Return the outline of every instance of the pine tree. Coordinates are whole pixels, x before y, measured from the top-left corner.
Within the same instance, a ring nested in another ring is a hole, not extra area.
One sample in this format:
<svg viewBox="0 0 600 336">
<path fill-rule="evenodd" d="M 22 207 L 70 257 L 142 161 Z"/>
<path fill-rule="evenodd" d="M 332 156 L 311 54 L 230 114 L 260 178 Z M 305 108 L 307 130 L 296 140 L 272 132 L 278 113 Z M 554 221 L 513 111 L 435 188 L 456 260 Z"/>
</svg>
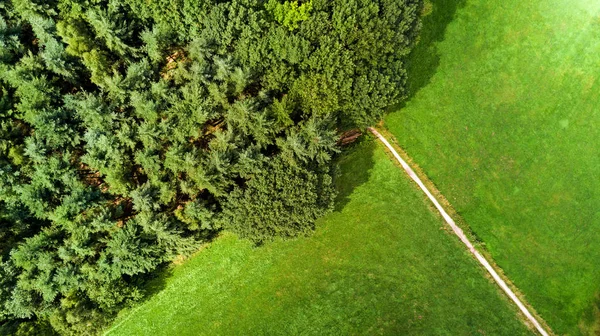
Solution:
<svg viewBox="0 0 600 336">
<path fill-rule="evenodd" d="M 406 76 L 403 62 L 417 35 L 420 0 L 313 0 L 309 1 L 257 0 L 98 0 L 11 0 L 0 3 L 0 331 L 46 333 L 50 327 L 62 335 L 90 335 L 98 333 L 120 310 L 143 298 L 143 285 L 160 267 L 179 255 L 192 253 L 199 245 L 225 228 L 258 243 L 310 234 L 318 218 L 332 209 L 335 196 L 333 184 L 338 133 L 346 128 L 369 126 L 381 117 L 386 107 L 404 99 Z"/>
</svg>

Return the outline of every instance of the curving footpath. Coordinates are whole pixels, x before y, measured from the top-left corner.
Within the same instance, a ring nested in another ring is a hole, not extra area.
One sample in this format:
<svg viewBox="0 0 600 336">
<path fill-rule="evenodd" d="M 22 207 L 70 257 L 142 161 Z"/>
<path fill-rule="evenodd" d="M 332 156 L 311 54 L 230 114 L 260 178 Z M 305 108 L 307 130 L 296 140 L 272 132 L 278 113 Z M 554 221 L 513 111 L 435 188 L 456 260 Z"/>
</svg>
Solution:
<svg viewBox="0 0 600 336">
<path fill-rule="evenodd" d="M 510 299 L 518 306 L 521 311 L 534 326 L 541 335 L 548 336 L 548 333 L 515 294 L 502 279 L 490 264 L 475 248 L 461 229 L 448 214 L 412 169 L 400 156 L 393 147 L 378 131 L 371 127 L 367 129 L 372 133 L 388 148 L 410 177 L 418 184 L 421 189 L 427 196 L 434 205 L 453 231 L 466 246 L 479 262 L 488 272 Z"/>
</svg>

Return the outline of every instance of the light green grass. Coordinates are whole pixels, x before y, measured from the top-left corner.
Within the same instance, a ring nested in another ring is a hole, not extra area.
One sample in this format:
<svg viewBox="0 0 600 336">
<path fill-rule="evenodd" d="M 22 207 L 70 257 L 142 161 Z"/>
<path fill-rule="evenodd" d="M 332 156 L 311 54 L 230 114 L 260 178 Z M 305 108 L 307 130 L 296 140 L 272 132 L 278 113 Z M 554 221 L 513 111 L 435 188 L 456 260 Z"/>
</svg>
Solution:
<svg viewBox="0 0 600 336">
<path fill-rule="evenodd" d="M 597 333 L 600 277 L 600 0 L 477 0 L 455 1 L 433 0 L 434 10 L 425 20 L 423 40 L 412 56 L 409 74 L 414 95 L 406 105 L 386 118 L 386 125 L 402 146 L 425 171 L 487 247 L 495 260 L 552 328 L 560 334 Z"/>
<path fill-rule="evenodd" d="M 382 334 L 393 335 L 511 335 L 530 334 L 513 307 L 467 253 L 456 237 L 443 228 L 442 220 L 428 206 L 425 199 L 375 143 L 371 139 L 359 145 L 341 164 L 342 175 L 338 182 L 340 192 L 339 209 L 321 220 L 313 236 L 292 241 L 271 243 L 257 249 L 229 234 L 223 235 L 184 264 L 175 268 L 162 289 L 139 308 L 120 317 L 110 335 L 374 335 Z"/>
</svg>

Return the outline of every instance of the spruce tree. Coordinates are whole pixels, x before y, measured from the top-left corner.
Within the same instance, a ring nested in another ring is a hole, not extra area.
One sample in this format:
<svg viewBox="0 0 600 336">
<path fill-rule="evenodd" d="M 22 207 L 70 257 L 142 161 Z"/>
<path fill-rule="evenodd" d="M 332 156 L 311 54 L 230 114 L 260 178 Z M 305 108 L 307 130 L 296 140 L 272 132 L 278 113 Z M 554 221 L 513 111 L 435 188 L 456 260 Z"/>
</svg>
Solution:
<svg viewBox="0 0 600 336">
<path fill-rule="evenodd" d="M 378 121 L 387 106 L 400 102 L 405 94 L 406 73 L 403 62 L 417 35 L 420 0 L 229 0 L 225 1 L 203 0 L 10 0 L 0 3 L 0 332 L 40 334 L 55 332 L 83 336 L 98 333 L 118 311 L 144 297 L 144 283 L 162 266 L 182 254 L 189 254 L 221 230 L 230 230 L 259 244 L 279 237 L 290 238 L 311 233 L 318 218 L 332 209 L 335 196 L 333 185 L 338 135 L 347 128 L 364 127 Z"/>
</svg>

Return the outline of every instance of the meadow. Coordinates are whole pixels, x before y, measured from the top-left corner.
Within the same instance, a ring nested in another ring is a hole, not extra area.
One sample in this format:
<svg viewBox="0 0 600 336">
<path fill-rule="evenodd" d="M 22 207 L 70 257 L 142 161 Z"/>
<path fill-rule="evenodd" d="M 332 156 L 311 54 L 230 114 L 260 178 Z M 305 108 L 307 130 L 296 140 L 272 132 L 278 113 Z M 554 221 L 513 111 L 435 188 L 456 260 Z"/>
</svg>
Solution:
<svg viewBox="0 0 600 336">
<path fill-rule="evenodd" d="M 592 334 L 600 332 L 600 263 L 600 145 L 600 2 L 589 0 L 569 0 L 493 1 L 479 0 L 457 1 L 435 0 L 425 5 L 424 27 L 420 42 L 408 62 L 411 93 L 410 100 L 385 118 L 385 124 L 400 145 L 422 168 L 459 213 L 505 273 L 524 294 L 527 300 L 558 334 Z"/>
<path fill-rule="evenodd" d="M 342 157 L 341 174 L 336 183 L 339 193 L 337 210 L 318 221 L 317 231 L 313 236 L 289 241 L 277 241 L 257 247 L 226 232 L 183 264 L 173 267 L 153 283 L 155 294 L 137 308 L 122 313 L 107 335 L 287 335 L 291 334 L 320 335 L 360 334 L 369 335 L 395 334 L 400 335 L 467 335 L 476 334 L 501 335 L 520 335 L 531 334 L 514 307 L 484 273 L 459 242 L 449 231 L 421 194 L 374 140 L 368 138 Z"/>
</svg>

